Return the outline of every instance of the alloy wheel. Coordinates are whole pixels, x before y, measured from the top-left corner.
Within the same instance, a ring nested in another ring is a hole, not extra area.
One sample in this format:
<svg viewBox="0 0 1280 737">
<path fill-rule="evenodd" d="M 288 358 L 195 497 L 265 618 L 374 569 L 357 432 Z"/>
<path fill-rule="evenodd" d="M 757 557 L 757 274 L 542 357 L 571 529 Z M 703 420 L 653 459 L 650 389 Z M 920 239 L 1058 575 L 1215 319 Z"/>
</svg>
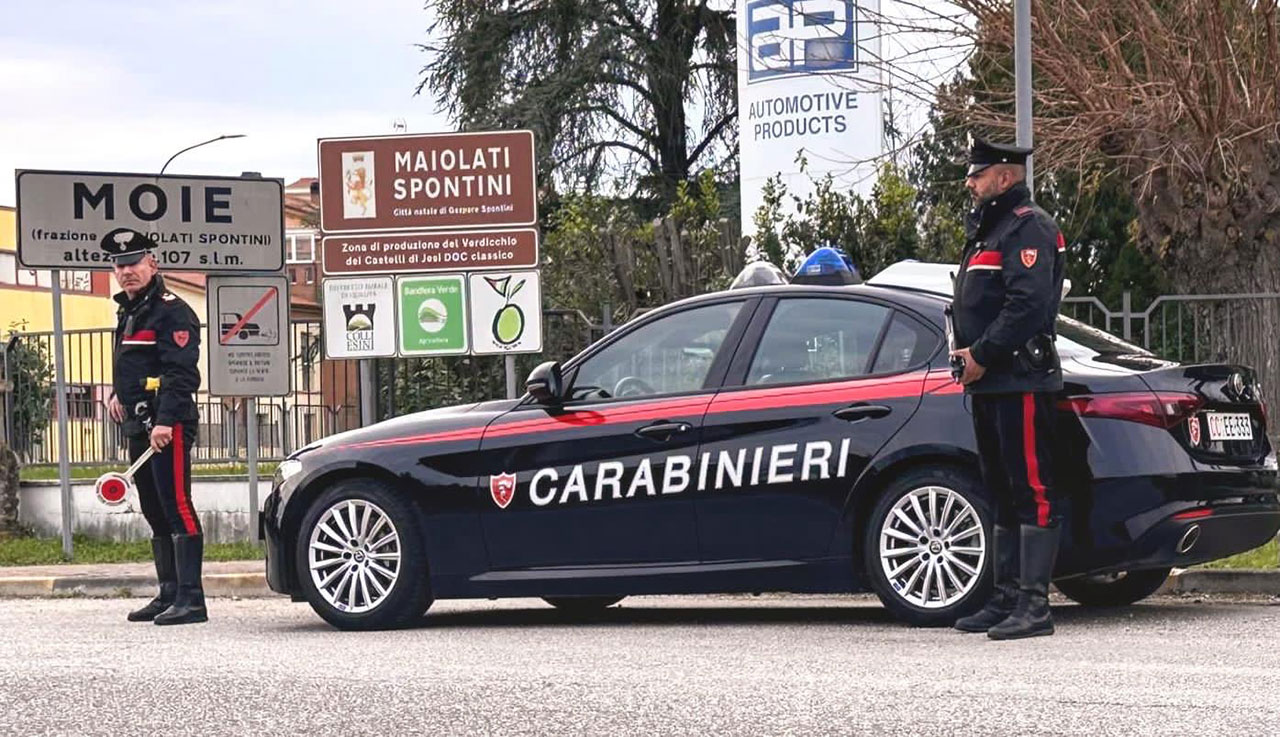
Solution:
<svg viewBox="0 0 1280 737">
<path fill-rule="evenodd" d="M 346 499 L 328 508 L 311 530 L 308 549 L 310 576 L 317 590 L 328 604 L 341 611 L 349 613 L 364 613 L 376 608 L 393 589 L 401 569 L 401 545 L 399 533 L 388 515 L 377 505 L 361 499 Z"/>
<path fill-rule="evenodd" d="M 925 486 L 904 494 L 886 516 L 879 533 L 879 556 L 882 569 L 890 585 L 902 599 L 915 606 L 930 609 L 945 608 L 964 598 L 976 585 L 981 576 L 987 553 L 985 533 L 976 509 L 959 492 L 940 486 Z"/>
</svg>

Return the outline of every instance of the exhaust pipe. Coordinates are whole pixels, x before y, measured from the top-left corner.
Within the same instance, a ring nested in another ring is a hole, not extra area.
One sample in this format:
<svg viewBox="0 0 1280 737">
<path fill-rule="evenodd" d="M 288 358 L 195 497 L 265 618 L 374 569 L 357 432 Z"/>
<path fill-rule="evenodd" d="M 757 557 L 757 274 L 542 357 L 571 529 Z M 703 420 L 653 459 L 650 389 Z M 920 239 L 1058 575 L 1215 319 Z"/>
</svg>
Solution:
<svg viewBox="0 0 1280 737">
<path fill-rule="evenodd" d="M 1189 553 L 1199 540 L 1201 529 L 1198 524 L 1192 524 L 1187 527 L 1175 548 L 1176 552 L 1181 555 Z"/>
</svg>

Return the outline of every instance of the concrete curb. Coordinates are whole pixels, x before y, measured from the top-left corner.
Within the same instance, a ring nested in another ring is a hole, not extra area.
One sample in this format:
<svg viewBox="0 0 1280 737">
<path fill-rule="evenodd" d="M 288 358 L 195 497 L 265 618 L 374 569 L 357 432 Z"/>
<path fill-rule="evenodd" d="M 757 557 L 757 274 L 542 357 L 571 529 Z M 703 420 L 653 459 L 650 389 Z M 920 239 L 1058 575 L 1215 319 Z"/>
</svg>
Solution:
<svg viewBox="0 0 1280 737">
<path fill-rule="evenodd" d="M 136 575 L 3 576 L 0 571 L 0 598 L 105 597 L 148 597 L 154 594 L 156 583 L 154 576 Z M 1280 596 L 1280 570 L 1249 570 L 1189 569 L 1174 572 L 1156 594 L 1235 594 Z M 203 577 L 206 595 L 216 597 L 265 598 L 281 596 L 268 588 L 264 573 L 210 573 Z"/>
<path fill-rule="evenodd" d="M 32 576 L 0 577 L 0 598 L 105 597 L 153 597 L 156 587 L 155 576 L 91 576 L 79 575 L 75 576 Z M 217 597 L 261 598 L 281 596 L 268 589 L 264 573 L 215 573 L 202 576 L 206 596 Z"/>
<path fill-rule="evenodd" d="M 1161 593 L 1184 594 L 1194 593 L 1217 594 L 1244 594 L 1280 596 L 1280 570 L 1222 569 L 1189 569 L 1175 572 L 1162 588 Z"/>
</svg>

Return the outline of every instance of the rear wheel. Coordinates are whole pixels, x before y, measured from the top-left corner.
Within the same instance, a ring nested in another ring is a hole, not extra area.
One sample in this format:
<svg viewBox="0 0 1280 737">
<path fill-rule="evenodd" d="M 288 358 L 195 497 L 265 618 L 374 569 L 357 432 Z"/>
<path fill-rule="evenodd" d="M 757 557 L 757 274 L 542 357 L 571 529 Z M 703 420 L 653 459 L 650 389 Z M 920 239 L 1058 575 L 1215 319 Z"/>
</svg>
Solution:
<svg viewBox="0 0 1280 737">
<path fill-rule="evenodd" d="M 873 509 L 865 532 L 864 553 L 868 578 L 883 604 L 897 616 L 910 624 L 926 626 L 948 625 L 980 607 L 989 595 L 991 583 L 988 562 L 991 541 L 986 502 L 980 494 L 978 481 L 973 475 L 955 467 L 928 466 L 909 471 L 889 485 Z"/>
<path fill-rule="evenodd" d="M 350 630 L 388 629 L 402 626 L 422 615 L 431 602 L 428 586 L 424 542 L 414 510 L 387 486 L 371 479 L 347 479 L 322 493 L 303 518 L 296 544 L 296 564 L 303 593 L 315 612 L 335 627 Z"/>
<path fill-rule="evenodd" d="M 1153 594 L 1164 584 L 1171 572 L 1171 568 L 1161 568 L 1081 577 L 1055 582 L 1055 586 L 1066 596 L 1082 605 L 1100 607 L 1116 607 L 1132 604 Z"/>
<path fill-rule="evenodd" d="M 544 601 L 556 608 L 571 614 L 589 614 L 601 611 L 619 602 L 626 597 L 620 596 L 584 596 L 580 597 L 544 597 Z"/>
</svg>

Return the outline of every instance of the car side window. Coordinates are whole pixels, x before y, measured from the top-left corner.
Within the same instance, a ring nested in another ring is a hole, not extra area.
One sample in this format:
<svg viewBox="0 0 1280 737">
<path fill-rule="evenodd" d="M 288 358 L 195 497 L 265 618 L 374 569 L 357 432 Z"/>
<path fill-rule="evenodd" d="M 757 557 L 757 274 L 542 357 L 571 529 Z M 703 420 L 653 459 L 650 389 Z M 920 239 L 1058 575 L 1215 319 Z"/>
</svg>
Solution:
<svg viewBox="0 0 1280 737">
<path fill-rule="evenodd" d="M 572 392 L 572 399 L 601 399 L 615 397 L 638 397 L 696 391 L 703 387 L 713 361 L 742 306 L 742 300 L 693 308 L 668 315 L 632 331 L 583 362 L 577 370 Z"/>
<path fill-rule="evenodd" d="M 905 370 L 921 363 L 931 356 L 938 346 L 939 338 L 937 334 L 929 329 L 921 322 L 901 312 L 896 311 L 876 358 L 872 373 L 888 373 Z"/>
<path fill-rule="evenodd" d="M 779 301 L 762 336 L 746 378 L 746 384 L 775 384 L 848 378 L 867 374 L 876 341 L 891 310 L 881 305 L 849 299 L 790 298 Z"/>
</svg>

